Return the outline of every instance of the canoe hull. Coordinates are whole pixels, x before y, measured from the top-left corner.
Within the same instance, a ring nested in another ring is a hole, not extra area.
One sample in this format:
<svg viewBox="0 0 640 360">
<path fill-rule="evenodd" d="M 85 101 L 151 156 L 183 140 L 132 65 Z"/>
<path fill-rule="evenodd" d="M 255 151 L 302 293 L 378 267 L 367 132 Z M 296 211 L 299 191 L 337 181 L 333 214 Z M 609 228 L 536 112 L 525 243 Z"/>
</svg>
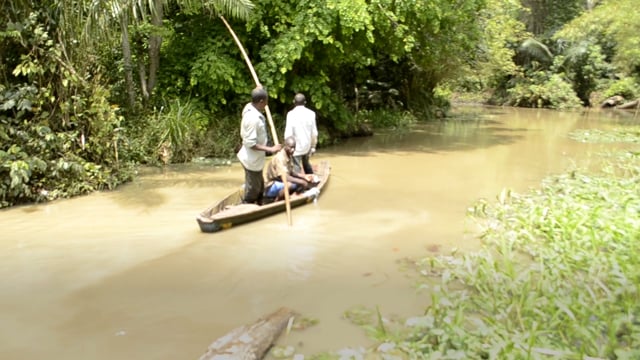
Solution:
<svg viewBox="0 0 640 360">
<path fill-rule="evenodd" d="M 250 222 L 285 211 L 286 209 L 286 204 L 284 200 L 270 203 L 261 206 L 253 204 L 242 204 L 243 189 L 238 189 L 219 202 L 210 207 L 198 215 L 196 219 L 202 232 L 209 233 L 217 232 L 223 230 L 242 224 Z M 317 199 L 320 194 L 327 183 L 330 175 L 330 167 L 328 161 L 322 161 L 316 167 L 314 172 L 320 179 L 318 185 L 302 194 L 293 194 L 290 198 L 290 205 L 292 209 L 296 207 L 310 203 Z"/>
</svg>

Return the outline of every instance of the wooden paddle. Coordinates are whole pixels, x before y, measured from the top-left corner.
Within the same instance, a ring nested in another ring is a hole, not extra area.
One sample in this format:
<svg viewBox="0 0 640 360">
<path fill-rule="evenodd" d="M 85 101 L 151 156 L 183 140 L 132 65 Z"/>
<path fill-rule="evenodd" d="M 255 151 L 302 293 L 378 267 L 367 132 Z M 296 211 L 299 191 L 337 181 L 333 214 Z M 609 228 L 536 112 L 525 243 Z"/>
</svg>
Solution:
<svg viewBox="0 0 640 360">
<path fill-rule="evenodd" d="M 224 17 L 221 14 L 220 17 L 235 41 L 239 48 L 255 82 L 256 86 L 262 86 L 251 62 L 241 42 L 233 30 Z M 284 190 L 287 217 L 289 226 L 292 226 L 292 221 L 290 199 L 288 182 L 285 174 L 282 178 L 285 191 Z M 269 124 L 274 144 L 279 144 L 277 133 L 274 125 L 269 107 L 266 104 L 265 110 Z"/>
</svg>

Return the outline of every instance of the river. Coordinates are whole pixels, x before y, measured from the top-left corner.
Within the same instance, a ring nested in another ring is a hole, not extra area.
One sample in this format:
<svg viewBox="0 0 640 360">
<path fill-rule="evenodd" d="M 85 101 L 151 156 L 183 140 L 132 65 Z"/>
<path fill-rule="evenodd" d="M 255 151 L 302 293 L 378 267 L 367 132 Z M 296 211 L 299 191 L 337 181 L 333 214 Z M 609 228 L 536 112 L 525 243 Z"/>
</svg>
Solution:
<svg viewBox="0 0 640 360">
<path fill-rule="evenodd" d="M 586 162 L 600 147 L 571 140 L 566 135 L 573 129 L 614 126 L 625 119 L 619 115 L 597 111 L 561 112 L 528 109 L 457 107 L 448 119 L 415 125 L 409 130 L 379 132 L 373 137 L 351 139 L 319 151 L 312 160 L 329 159 L 333 175 L 318 202 L 293 210 L 293 226 L 288 226 L 284 213 L 214 234 L 201 233 L 195 220 L 196 214 L 240 185 L 244 175 L 238 163 L 218 167 L 202 164 L 176 165 L 161 169 L 143 169 L 136 180 L 115 190 L 50 203 L 16 207 L 0 211 L 0 310 L 0 359 L 197 359 L 210 343 L 230 330 L 284 306 L 320 321 L 317 325 L 280 340 L 281 345 L 293 344 L 302 355 L 370 344 L 363 331 L 343 318 L 343 312 L 355 306 L 378 307 L 385 316 L 406 317 L 421 314 L 428 302 L 428 294 L 416 290 L 409 275 L 399 267 L 399 260 L 454 251 L 472 251 L 480 246 L 464 214 L 479 198 L 494 199 L 504 187 L 520 192 L 536 186 L 546 176 Z"/>
</svg>

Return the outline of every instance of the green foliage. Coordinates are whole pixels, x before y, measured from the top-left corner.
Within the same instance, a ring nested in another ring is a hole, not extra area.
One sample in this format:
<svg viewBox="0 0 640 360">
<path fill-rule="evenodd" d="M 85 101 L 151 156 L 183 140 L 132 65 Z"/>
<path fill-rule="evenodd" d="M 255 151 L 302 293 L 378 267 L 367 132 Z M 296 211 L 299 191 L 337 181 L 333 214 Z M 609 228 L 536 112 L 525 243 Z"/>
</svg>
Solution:
<svg viewBox="0 0 640 360">
<path fill-rule="evenodd" d="M 606 88 L 603 95 L 604 99 L 614 96 L 618 95 L 623 97 L 628 100 L 635 99 L 640 96 L 640 87 L 638 83 L 634 78 L 630 77 L 626 77 L 621 79 L 614 81 Z"/>
<path fill-rule="evenodd" d="M 207 98 L 216 99 L 219 105 L 223 107 L 227 103 L 225 95 L 230 92 L 229 89 L 235 88 L 235 79 L 240 77 L 240 65 L 236 59 L 224 54 L 219 54 L 220 48 L 220 44 L 210 44 L 205 53 L 202 53 L 192 62 L 190 72 L 190 86 L 197 89 L 199 96 Z"/>
<path fill-rule="evenodd" d="M 557 39 L 565 39 L 571 42 L 578 43 L 582 41 L 596 41 L 605 49 L 616 49 L 611 54 L 613 64 L 620 69 L 634 75 L 640 75 L 640 50 L 638 33 L 640 33 L 640 15 L 637 10 L 637 3 L 633 0 L 620 0 L 616 1 L 608 0 L 602 2 L 591 11 L 584 12 L 581 16 L 566 24 L 559 32 L 553 36 Z"/>
<path fill-rule="evenodd" d="M 505 190 L 492 202 L 480 201 L 469 212 L 481 227 L 481 235 L 485 248 L 477 252 L 426 258 L 416 263 L 422 289 L 429 289 L 431 300 L 423 316 L 406 321 L 410 332 L 401 346 L 410 358 L 447 358 L 534 359 L 552 356 L 569 359 L 596 358 L 632 359 L 639 356 L 640 332 L 638 295 L 640 291 L 640 260 L 636 255 L 640 249 L 640 214 L 637 210 L 640 206 L 640 158 L 635 152 L 626 152 L 610 159 L 603 172 L 591 173 L 576 170 L 546 179 L 540 188 L 521 194 Z M 626 129 L 637 134 L 639 129 Z"/>
<path fill-rule="evenodd" d="M 194 148 L 194 142 L 199 141 L 208 123 L 208 119 L 201 111 L 197 110 L 193 104 L 189 102 L 183 105 L 178 101 L 169 104 L 168 112 L 165 113 L 161 111 L 156 118 L 161 130 L 160 141 L 159 145 L 168 142 L 171 146 L 174 158 L 181 162 L 190 160 L 193 154 Z"/>
<path fill-rule="evenodd" d="M 100 83 L 98 78 L 82 77 L 70 63 L 63 58 L 64 46 L 52 40 L 56 35 L 49 32 L 51 18 L 39 13 L 31 13 L 28 17 L 9 24 L 10 36 L 0 37 L 1 47 L 12 47 L 20 56 L 10 58 L 10 65 L 2 68 L 7 84 L 0 88 L 0 135 L 3 139 L 0 146 L 0 207 L 26 202 L 47 200 L 80 194 L 111 187 L 128 179 L 130 175 L 126 164 L 120 164 L 117 157 L 118 137 L 117 132 L 122 119 L 107 101 L 109 94 Z"/>
<path fill-rule="evenodd" d="M 517 68 L 505 65 L 509 72 L 494 71 L 496 75 L 491 82 L 473 74 L 455 85 L 463 91 L 483 92 L 487 83 L 494 90 L 491 95 L 490 102 L 500 104 L 511 104 L 519 106 L 539 106 L 557 108 L 574 108 L 574 101 L 561 82 L 553 81 L 545 85 L 555 73 L 565 82 L 569 83 L 575 94 L 581 101 L 583 106 L 592 106 L 591 102 L 599 100 L 600 94 L 607 89 L 613 78 L 635 77 L 640 68 L 636 62 L 638 23 L 633 21 L 636 12 L 632 1 L 624 0 L 619 2 L 607 1 L 583 3 L 578 1 L 552 3 L 535 0 L 530 0 L 522 2 L 529 12 L 522 19 L 527 25 L 527 29 L 538 37 L 523 38 L 524 32 L 519 32 L 520 39 L 505 46 L 508 50 L 518 45 L 514 58 Z M 556 82 L 562 86 L 556 90 L 550 89 Z M 491 32 L 484 39 L 491 39 Z M 568 102 L 561 106 L 564 98 Z"/>
<path fill-rule="evenodd" d="M 359 124 L 365 123 L 369 125 L 373 128 L 407 129 L 409 126 L 417 121 L 416 117 L 409 112 L 405 111 L 396 111 L 382 110 L 363 110 L 356 114 L 356 118 Z"/>
<path fill-rule="evenodd" d="M 572 131 L 569 135 L 570 138 L 580 142 L 603 143 L 640 143 L 640 128 L 636 127 L 634 128 L 615 128 L 605 131 L 599 129 L 579 130 Z"/>
<path fill-rule="evenodd" d="M 597 89 L 599 81 L 612 73 L 610 65 L 606 62 L 601 50 L 600 46 L 584 42 L 582 42 L 567 48 L 561 56 L 556 57 L 555 61 L 558 71 L 564 73 L 571 82 L 574 90 L 585 106 L 591 106 L 590 101 L 591 93 Z"/>
<path fill-rule="evenodd" d="M 9 206 L 25 202 L 50 200 L 62 197 L 67 197 L 86 193 L 97 190 L 115 187 L 119 182 L 127 180 L 130 174 L 125 164 L 117 172 L 108 168 L 87 160 L 81 156 L 97 152 L 89 149 L 89 144 L 83 149 L 77 145 L 80 139 L 77 132 L 54 132 L 46 126 L 26 123 L 22 126 L 9 126 L 3 121 L 0 128 L 11 136 L 13 144 L 0 147 L 0 174 L 3 180 L 0 186 L 0 207 Z"/>
<path fill-rule="evenodd" d="M 259 61 L 256 65 L 256 70 L 270 90 L 271 95 L 284 103 L 290 103 L 292 94 L 299 91 L 306 93 L 321 116 L 331 118 L 344 107 L 342 97 L 343 77 L 352 69 L 363 69 L 371 59 L 362 52 L 361 48 L 366 49 L 372 40 L 370 19 L 364 2 L 333 1 L 326 4 L 320 1 L 311 1 L 297 9 L 294 2 L 286 2 L 275 5 L 268 2 L 260 3 L 258 16 L 250 24 L 253 31 L 259 31 L 255 36 L 260 38 L 264 45 L 260 47 Z M 263 29 L 272 28 L 266 35 Z"/>
<path fill-rule="evenodd" d="M 485 1 L 466 1 L 454 3 L 447 1 L 440 1 L 421 3 L 379 1 L 378 4 L 372 4 L 371 12 L 375 14 L 376 42 L 373 52 L 384 56 L 376 56 L 378 61 L 382 60 L 385 67 L 381 69 L 392 79 L 386 77 L 379 79 L 391 83 L 393 88 L 400 90 L 401 100 L 411 108 L 423 111 L 435 104 L 433 91 L 441 82 L 458 77 L 464 65 L 474 61 L 478 57 L 477 47 L 481 34 L 481 24 L 478 20 L 477 14 L 484 9 Z M 381 9 L 374 11 L 375 5 Z M 387 57 L 393 62 L 386 62 Z"/>
<path fill-rule="evenodd" d="M 188 101 L 184 104 L 179 100 L 175 100 L 155 110 L 154 114 L 146 120 L 131 137 L 138 139 L 138 147 L 145 149 L 139 161 L 152 163 L 161 159 L 164 163 L 177 162 L 187 162 L 197 155 L 197 150 L 204 139 L 203 137 L 209 125 L 209 117 L 201 108 L 200 104 L 195 101 Z"/>
<path fill-rule="evenodd" d="M 363 306 L 355 306 L 344 312 L 343 317 L 353 323 L 365 329 L 370 337 L 378 339 L 383 339 L 389 335 L 385 326 L 379 307 L 374 310 Z"/>
<path fill-rule="evenodd" d="M 471 70 L 479 70 L 480 74 L 480 82 L 485 83 L 489 86 L 495 86 L 496 80 L 516 73 L 516 66 L 513 60 L 515 55 L 514 47 L 511 45 L 521 43 L 527 36 L 524 24 L 517 19 L 523 11 L 520 2 L 515 0 L 487 0 L 487 8 L 480 13 L 480 18 L 484 26 L 484 35 L 480 44 L 480 55 L 478 61 Z"/>
<path fill-rule="evenodd" d="M 202 144 L 201 151 L 202 156 L 210 157 L 233 158 L 235 157 L 235 148 L 240 139 L 239 128 L 240 117 L 238 115 L 229 117 L 213 116 L 211 117 L 209 126 Z M 283 133 L 283 129 L 280 133 Z"/>
<path fill-rule="evenodd" d="M 539 108 L 546 107 L 554 109 L 573 109 L 581 107 L 581 101 L 575 94 L 570 83 L 566 82 L 559 74 L 548 74 L 537 72 L 531 77 L 522 77 L 514 78 L 514 86 L 506 91 L 510 96 L 509 105 L 514 106 L 532 107 Z"/>
<path fill-rule="evenodd" d="M 204 105 L 204 109 L 213 113 L 239 111 L 246 101 L 249 90 L 253 87 L 251 78 L 235 44 L 219 19 L 213 19 L 205 15 L 196 15 L 189 17 L 181 15 L 172 18 L 172 31 L 170 36 L 166 38 L 163 44 L 163 71 L 159 74 L 157 96 L 161 99 L 171 99 L 179 97 L 192 99 Z"/>
<path fill-rule="evenodd" d="M 518 46 L 517 53 L 518 62 L 525 67 L 532 68 L 538 68 L 538 65 L 546 68 L 553 62 L 554 56 L 546 45 L 534 38 L 527 38 Z"/>
<path fill-rule="evenodd" d="M 484 1 L 467 0 L 453 4 L 448 1 L 424 2 L 394 2 L 386 0 L 366 1 L 309 1 L 302 6 L 292 1 L 267 1 L 257 3 L 255 16 L 250 19 L 246 40 L 248 49 L 260 48 L 259 55 L 253 52 L 257 70 L 272 95 L 282 104 L 290 103 L 291 95 L 298 91 L 306 93 L 319 113 L 319 118 L 329 127 L 339 132 L 350 131 L 355 120 L 351 114 L 356 107 L 367 109 L 368 104 L 357 97 L 356 89 L 362 93 L 369 82 L 389 84 L 389 88 L 397 90 L 398 97 L 394 103 L 406 108 L 423 110 L 434 104 L 433 91 L 437 84 L 446 79 L 455 77 L 462 63 L 475 56 L 474 48 L 480 32 L 475 14 L 484 7 Z"/>
<path fill-rule="evenodd" d="M 311 1 L 302 5 L 294 1 L 265 0 L 257 4 L 247 25 L 231 21 L 262 81 L 268 89 L 271 97 L 270 106 L 273 114 L 283 114 L 289 109 L 292 95 L 296 92 L 306 93 L 311 107 L 317 110 L 319 125 L 335 138 L 359 132 L 359 121 L 353 115 L 363 109 L 389 108 L 418 110 L 427 113 L 446 108 L 446 104 L 433 93 L 435 86 L 444 79 L 455 77 L 464 62 L 475 57 L 474 47 L 480 33 L 475 13 L 483 8 L 484 0 L 466 0 L 453 6 L 448 0 L 430 4 L 396 3 L 387 0 L 367 1 Z M 205 109 L 221 119 L 232 119 L 235 125 L 238 111 L 247 100 L 249 90 L 253 85 L 240 53 L 219 20 L 198 13 L 185 11 L 173 13 L 166 23 L 172 34 L 165 38 L 163 44 L 163 71 L 160 75 L 157 94 L 163 98 L 188 97 L 205 105 Z M 383 92 L 369 87 L 372 83 L 389 84 Z M 226 129 L 229 124 L 219 124 Z"/>
<path fill-rule="evenodd" d="M 581 14 L 585 9 L 585 1 L 581 0 L 549 1 L 539 0 L 522 0 L 523 5 L 528 11 L 523 14 L 523 19 L 527 26 L 527 30 L 536 36 L 547 38 L 552 35 L 565 24 Z"/>
</svg>

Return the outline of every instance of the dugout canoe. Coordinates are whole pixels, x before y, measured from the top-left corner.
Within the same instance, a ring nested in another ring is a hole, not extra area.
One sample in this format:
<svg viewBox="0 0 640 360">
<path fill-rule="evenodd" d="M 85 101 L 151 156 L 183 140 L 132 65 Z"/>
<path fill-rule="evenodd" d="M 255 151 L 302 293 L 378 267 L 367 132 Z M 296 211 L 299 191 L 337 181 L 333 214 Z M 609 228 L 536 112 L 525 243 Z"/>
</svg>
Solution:
<svg viewBox="0 0 640 360">
<path fill-rule="evenodd" d="M 274 202 L 263 205 L 249 204 L 242 204 L 243 189 L 240 188 L 227 196 L 222 200 L 200 213 L 196 218 L 198 224 L 202 232 L 211 233 L 230 228 L 234 226 L 253 221 L 278 213 L 286 211 L 286 204 L 284 200 Z M 290 205 L 292 209 L 299 206 L 307 204 L 318 198 L 327 184 L 330 176 L 330 166 L 329 162 L 325 160 L 318 163 L 314 168 L 314 174 L 318 176 L 319 181 L 317 186 L 300 194 L 292 194 L 290 197 Z"/>
</svg>

